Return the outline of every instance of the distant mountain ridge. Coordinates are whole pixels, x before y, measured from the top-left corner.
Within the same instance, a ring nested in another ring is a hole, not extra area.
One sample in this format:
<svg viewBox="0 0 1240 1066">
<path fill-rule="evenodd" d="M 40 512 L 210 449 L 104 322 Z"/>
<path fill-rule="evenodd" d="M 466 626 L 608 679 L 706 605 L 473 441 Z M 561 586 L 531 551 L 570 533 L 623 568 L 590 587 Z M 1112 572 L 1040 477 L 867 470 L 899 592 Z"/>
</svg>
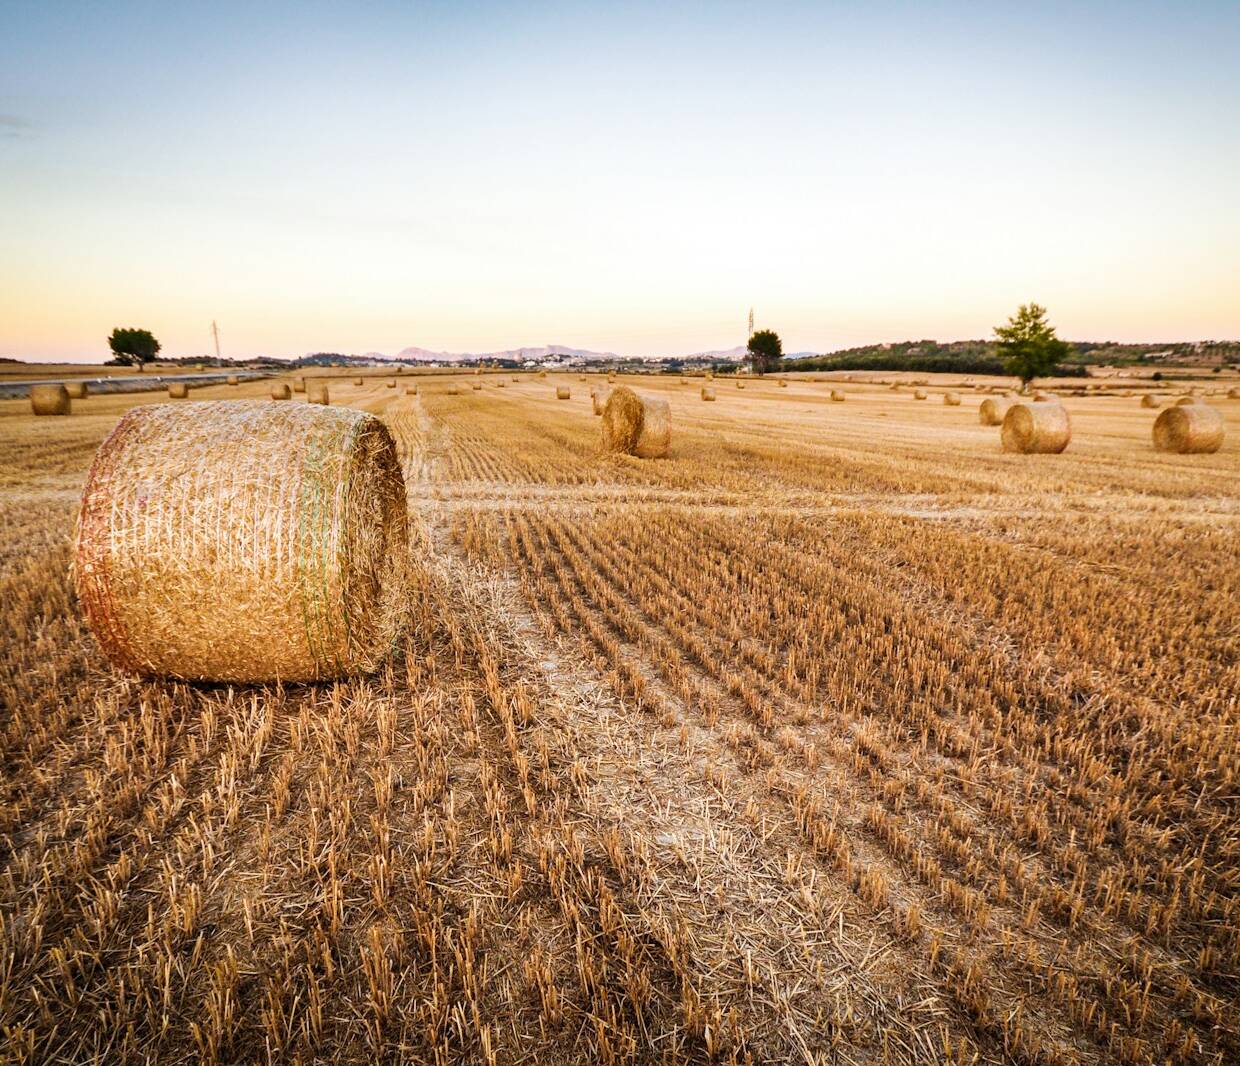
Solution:
<svg viewBox="0 0 1240 1066">
<path fill-rule="evenodd" d="M 425 362 L 448 363 L 473 362 L 485 360 L 503 360 L 521 362 L 528 360 L 539 361 L 556 358 L 592 362 L 617 362 L 633 359 L 648 361 L 677 359 L 682 360 L 709 360 L 738 362 L 746 356 L 746 346 L 739 345 L 729 349 L 705 351 L 685 355 L 669 356 L 624 357 L 612 352 L 601 352 L 551 344 L 498 351 L 465 353 L 429 350 L 416 346 L 406 347 L 391 357 L 379 352 L 368 352 L 359 358 L 401 362 Z M 806 357 L 814 352 L 789 353 L 788 358 Z"/>
</svg>

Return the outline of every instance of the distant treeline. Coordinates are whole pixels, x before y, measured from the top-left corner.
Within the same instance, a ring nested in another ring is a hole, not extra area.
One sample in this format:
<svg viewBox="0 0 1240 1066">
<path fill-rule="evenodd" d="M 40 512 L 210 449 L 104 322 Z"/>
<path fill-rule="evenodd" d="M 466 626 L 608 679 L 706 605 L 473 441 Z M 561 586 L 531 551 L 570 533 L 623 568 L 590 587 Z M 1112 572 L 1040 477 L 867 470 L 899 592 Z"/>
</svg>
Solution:
<svg viewBox="0 0 1240 1066">
<path fill-rule="evenodd" d="M 836 370 L 893 371 L 957 373 L 984 375 L 1002 375 L 1006 372 L 993 344 L 985 341 L 966 341 L 941 344 L 931 339 L 886 345 L 872 345 L 805 359 L 783 361 L 784 369 L 820 371 Z M 1063 376 L 1087 376 L 1083 366 L 1064 366 L 1057 372 Z"/>
</svg>

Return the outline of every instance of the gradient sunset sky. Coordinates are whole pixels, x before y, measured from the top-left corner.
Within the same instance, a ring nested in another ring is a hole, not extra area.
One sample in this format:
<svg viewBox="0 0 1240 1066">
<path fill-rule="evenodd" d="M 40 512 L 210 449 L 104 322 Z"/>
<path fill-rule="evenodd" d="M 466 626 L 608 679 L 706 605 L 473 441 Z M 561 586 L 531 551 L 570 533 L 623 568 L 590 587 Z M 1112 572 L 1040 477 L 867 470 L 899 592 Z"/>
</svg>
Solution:
<svg viewBox="0 0 1240 1066">
<path fill-rule="evenodd" d="M 407 345 L 467 352 L 552 343 L 637 355 L 678 354 L 743 344 L 748 307 L 793 350 L 823 351 L 882 340 L 984 337 L 1024 300 L 1046 303 L 1061 335 L 1076 339 L 1159 340 L 1240 338 L 1240 3 L 677 4 L 87 3 L 0 1 L 0 356 L 98 361 L 113 325 L 149 327 L 173 356 L 208 352 L 210 320 L 219 320 L 224 355 L 297 355 L 316 350 L 393 353 Z"/>
</svg>

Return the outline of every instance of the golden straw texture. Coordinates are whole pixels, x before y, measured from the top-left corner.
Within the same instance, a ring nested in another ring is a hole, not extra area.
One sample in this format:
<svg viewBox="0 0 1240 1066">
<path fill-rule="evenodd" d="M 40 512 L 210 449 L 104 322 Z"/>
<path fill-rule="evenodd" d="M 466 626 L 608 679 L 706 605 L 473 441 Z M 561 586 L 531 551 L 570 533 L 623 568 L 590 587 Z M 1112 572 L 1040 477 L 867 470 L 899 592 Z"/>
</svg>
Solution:
<svg viewBox="0 0 1240 1066">
<path fill-rule="evenodd" d="M 58 384 L 37 384 L 30 387 L 29 395 L 32 412 L 36 415 L 69 415 L 71 411 L 71 401 L 65 386 Z"/>
<path fill-rule="evenodd" d="M 120 669 L 142 675 L 218 681 L 317 680 L 370 671 L 385 658 L 399 627 L 407 551 L 405 491 L 392 438 L 380 419 L 356 410 L 246 401 L 217 401 L 188 405 L 164 404 L 131 408 L 97 452 L 83 494 L 77 532 L 74 579 L 86 618 L 109 659 Z"/>
<path fill-rule="evenodd" d="M 1152 434 L 1154 447 L 1158 450 L 1183 454 L 1205 454 L 1217 452 L 1223 443 L 1225 433 L 1223 419 L 1216 409 L 1204 403 L 1177 405 L 1163 410 L 1154 422 Z"/>
<path fill-rule="evenodd" d="M 1056 400 L 1012 403 L 1004 417 L 1001 430 L 1002 450 L 1026 454 L 1053 454 L 1062 452 L 1071 440 L 1071 424 L 1066 408 Z"/>
<path fill-rule="evenodd" d="M 602 427 L 604 447 L 609 451 L 647 458 L 656 458 L 666 455 L 670 442 L 671 430 L 670 407 L 666 400 L 636 393 L 628 387 L 621 386 L 612 390 L 604 406 Z"/>
</svg>

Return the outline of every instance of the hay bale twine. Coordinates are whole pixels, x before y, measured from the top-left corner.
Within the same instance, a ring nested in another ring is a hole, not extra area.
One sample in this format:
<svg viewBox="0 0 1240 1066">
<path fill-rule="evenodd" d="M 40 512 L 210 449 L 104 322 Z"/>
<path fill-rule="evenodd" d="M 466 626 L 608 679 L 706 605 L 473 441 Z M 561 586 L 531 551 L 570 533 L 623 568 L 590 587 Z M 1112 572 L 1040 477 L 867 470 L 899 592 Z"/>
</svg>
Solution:
<svg viewBox="0 0 1240 1066">
<path fill-rule="evenodd" d="M 670 442 L 671 429 L 670 406 L 666 400 L 646 395 L 639 395 L 630 388 L 621 386 L 611 391 L 604 405 L 602 429 L 604 446 L 609 451 L 645 458 L 656 458 L 666 455 Z"/>
<path fill-rule="evenodd" d="M 982 426 L 998 426 L 1002 424 L 1007 411 L 1011 404 L 1010 399 L 989 397 L 982 401 L 979 407 L 979 421 Z"/>
<path fill-rule="evenodd" d="M 306 386 L 304 377 L 295 377 L 293 383 L 293 391 L 297 393 L 304 393 Z"/>
<path fill-rule="evenodd" d="M 380 419 L 360 411 L 246 401 L 216 401 L 191 405 L 150 405 L 131 408 L 97 452 L 84 490 L 76 536 L 74 579 L 86 619 L 107 656 L 118 669 L 143 675 L 227 682 L 310 681 L 368 672 L 384 660 L 400 626 L 407 534 L 405 492 L 393 439 Z"/>
<path fill-rule="evenodd" d="M 188 395 L 188 385 L 184 382 L 173 382 L 168 384 L 168 396 L 172 399 L 185 399 Z"/>
<path fill-rule="evenodd" d="M 556 400 L 567 400 L 571 398 L 571 389 L 567 386 L 556 386 Z"/>
<path fill-rule="evenodd" d="M 714 388 L 706 387 L 702 387 L 700 392 L 701 400 L 705 402 L 716 402 L 716 394 Z"/>
<path fill-rule="evenodd" d="M 86 382 L 80 381 L 65 382 L 65 389 L 71 400 L 76 399 L 83 399 L 87 397 L 89 390 Z"/>
<path fill-rule="evenodd" d="M 29 397 L 33 414 L 39 416 L 55 416 L 71 414 L 71 402 L 69 393 L 63 384 L 44 383 L 30 386 Z"/>
<path fill-rule="evenodd" d="M 1067 409 L 1058 401 L 1026 401 L 1013 403 L 1008 409 L 1002 422 L 1001 437 L 1003 450 L 1024 454 L 1058 454 L 1066 448 L 1071 438 L 1071 425 Z"/>
<path fill-rule="evenodd" d="M 235 386 L 239 385 L 239 379 L 237 375 L 228 375 L 226 379 L 226 384 L 230 386 Z"/>
<path fill-rule="evenodd" d="M 1163 410 L 1153 424 L 1153 443 L 1156 450 L 1183 454 L 1204 454 L 1217 452 L 1221 446 L 1225 435 L 1223 419 L 1216 409 L 1204 403 L 1186 405 L 1176 405 Z"/>
<path fill-rule="evenodd" d="M 913 398 L 919 401 L 927 399 L 927 393 L 922 389 L 915 389 Z"/>
<path fill-rule="evenodd" d="M 320 379 L 307 381 L 306 398 L 308 403 L 326 406 L 330 404 L 330 399 L 327 381 Z"/>
<path fill-rule="evenodd" d="M 947 406 L 960 406 L 961 402 L 960 398 L 955 392 L 945 392 L 943 398 L 943 403 Z"/>
<path fill-rule="evenodd" d="M 1176 401 L 1176 406 L 1191 406 L 1204 403 L 1204 401 L 1199 397 L 1195 395 L 1185 395 Z"/>
<path fill-rule="evenodd" d="M 834 402 L 844 402 L 846 399 L 846 395 L 842 390 L 832 389 L 830 393 L 830 400 Z"/>
<path fill-rule="evenodd" d="M 271 385 L 270 391 L 271 399 L 276 400 L 286 400 L 290 399 L 292 394 L 290 386 L 286 383 L 280 382 L 276 382 Z"/>
</svg>

